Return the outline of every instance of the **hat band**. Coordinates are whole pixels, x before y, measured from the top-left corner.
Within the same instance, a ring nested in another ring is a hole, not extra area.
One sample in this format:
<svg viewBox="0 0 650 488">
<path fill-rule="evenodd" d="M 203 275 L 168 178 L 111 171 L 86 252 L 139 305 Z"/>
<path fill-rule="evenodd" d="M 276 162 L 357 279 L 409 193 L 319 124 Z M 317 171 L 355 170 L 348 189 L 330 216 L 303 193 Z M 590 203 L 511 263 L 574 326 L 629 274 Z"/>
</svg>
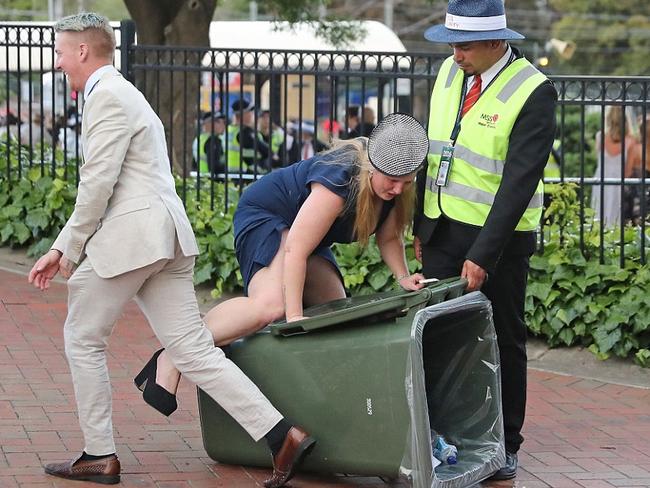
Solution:
<svg viewBox="0 0 650 488">
<path fill-rule="evenodd" d="M 445 25 L 448 29 L 468 31 L 489 31 L 507 28 L 506 27 L 506 19 L 505 15 L 482 17 L 472 17 L 460 16 L 447 13 L 446 16 Z"/>
</svg>

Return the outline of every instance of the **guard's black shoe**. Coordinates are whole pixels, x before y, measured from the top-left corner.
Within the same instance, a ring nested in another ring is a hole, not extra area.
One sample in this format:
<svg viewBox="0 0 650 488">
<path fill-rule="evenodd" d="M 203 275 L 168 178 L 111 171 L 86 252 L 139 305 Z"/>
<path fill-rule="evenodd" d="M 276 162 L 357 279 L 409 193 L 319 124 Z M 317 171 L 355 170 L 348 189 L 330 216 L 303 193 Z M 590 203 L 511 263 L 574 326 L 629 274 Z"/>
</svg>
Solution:
<svg viewBox="0 0 650 488">
<path fill-rule="evenodd" d="M 488 480 L 494 481 L 503 480 L 508 480 L 516 477 L 516 473 L 518 464 L 517 454 L 515 453 L 506 452 L 506 458 L 505 465 L 493 474 Z"/>
</svg>

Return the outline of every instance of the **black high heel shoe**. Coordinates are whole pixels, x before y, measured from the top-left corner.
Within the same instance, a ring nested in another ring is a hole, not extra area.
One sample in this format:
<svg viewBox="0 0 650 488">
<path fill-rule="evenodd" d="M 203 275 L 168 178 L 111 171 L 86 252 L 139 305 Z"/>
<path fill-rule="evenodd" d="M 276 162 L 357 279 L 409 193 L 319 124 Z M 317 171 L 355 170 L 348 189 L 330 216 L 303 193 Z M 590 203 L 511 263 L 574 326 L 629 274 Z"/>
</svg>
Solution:
<svg viewBox="0 0 650 488">
<path fill-rule="evenodd" d="M 177 409 L 176 395 L 171 393 L 156 383 L 157 362 L 159 355 L 164 351 L 164 347 L 156 352 L 141 371 L 134 379 L 134 383 L 143 393 L 143 399 L 151 406 L 167 417 Z"/>
</svg>

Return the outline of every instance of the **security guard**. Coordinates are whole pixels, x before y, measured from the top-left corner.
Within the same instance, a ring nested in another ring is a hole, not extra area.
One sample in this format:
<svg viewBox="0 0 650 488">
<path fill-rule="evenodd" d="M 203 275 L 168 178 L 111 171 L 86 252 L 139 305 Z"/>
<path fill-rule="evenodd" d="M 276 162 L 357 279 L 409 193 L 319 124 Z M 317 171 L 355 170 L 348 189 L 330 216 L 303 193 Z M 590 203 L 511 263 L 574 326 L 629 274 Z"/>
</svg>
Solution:
<svg viewBox="0 0 650 488">
<path fill-rule="evenodd" d="M 516 476 L 518 451 L 523 440 L 521 435 L 526 403 L 526 325 L 524 321 L 524 305 L 529 258 L 536 248 L 535 231 L 541 219 L 543 190 L 542 176 L 555 134 L 555 110 L 557 92 L 549 80 L 508 44 L 507 40 L 522 39 L 522 35 L 507 28 L 503 0 L 449 0 L 445 24 L 432 26 L 424 33 L 428 41 L 450 44 L 454 54 L 443 62 L 432 91 L 429 127 L 430 150 L 426 174 L 418 178 L 421 207 L 416 213 L 415 234 L 416 255 L 422 259 L 425 277 L 443 278 L 461 275 L 468 280 L 467 291 L 482 290 L 491 301 L 500 354 L 506 457 L 504 465 L 493 475 L 493 479 L 509 479 Z"/>
</svg>

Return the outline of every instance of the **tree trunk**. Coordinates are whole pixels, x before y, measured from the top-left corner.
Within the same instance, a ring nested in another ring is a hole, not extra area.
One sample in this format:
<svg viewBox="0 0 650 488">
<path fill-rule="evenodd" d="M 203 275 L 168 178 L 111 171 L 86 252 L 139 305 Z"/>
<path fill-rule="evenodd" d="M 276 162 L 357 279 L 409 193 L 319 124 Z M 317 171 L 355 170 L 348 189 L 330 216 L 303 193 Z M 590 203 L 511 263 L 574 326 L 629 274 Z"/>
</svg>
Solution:
<svg viewBox="0 0 650 488">
<path fill-rule="evenodd" d="M 135 72 L 136 84 L 143 92 L 156 111 L 164 124 L 173 168 L 181 174 L 190 169 L 191 159 L 191 143 L 196 134 L 196 124 L 198 119 L 197 106 L 200 84 L 200 73 L 196 71 L 184 71 L 167 69 L 159 71 Z M 144 45 L 210 47 L 209 28 L 217 4 L 217 0 L 124 0 L 127 8 L 136 25 L 137 44 Z M 153 62 L 162 66 L 200 66 L 203 52 L 187 52 L 182 50 L 173 52 L 166 51 L 142 53 L 135 62 L 149 64 Z"/>
</svg>

